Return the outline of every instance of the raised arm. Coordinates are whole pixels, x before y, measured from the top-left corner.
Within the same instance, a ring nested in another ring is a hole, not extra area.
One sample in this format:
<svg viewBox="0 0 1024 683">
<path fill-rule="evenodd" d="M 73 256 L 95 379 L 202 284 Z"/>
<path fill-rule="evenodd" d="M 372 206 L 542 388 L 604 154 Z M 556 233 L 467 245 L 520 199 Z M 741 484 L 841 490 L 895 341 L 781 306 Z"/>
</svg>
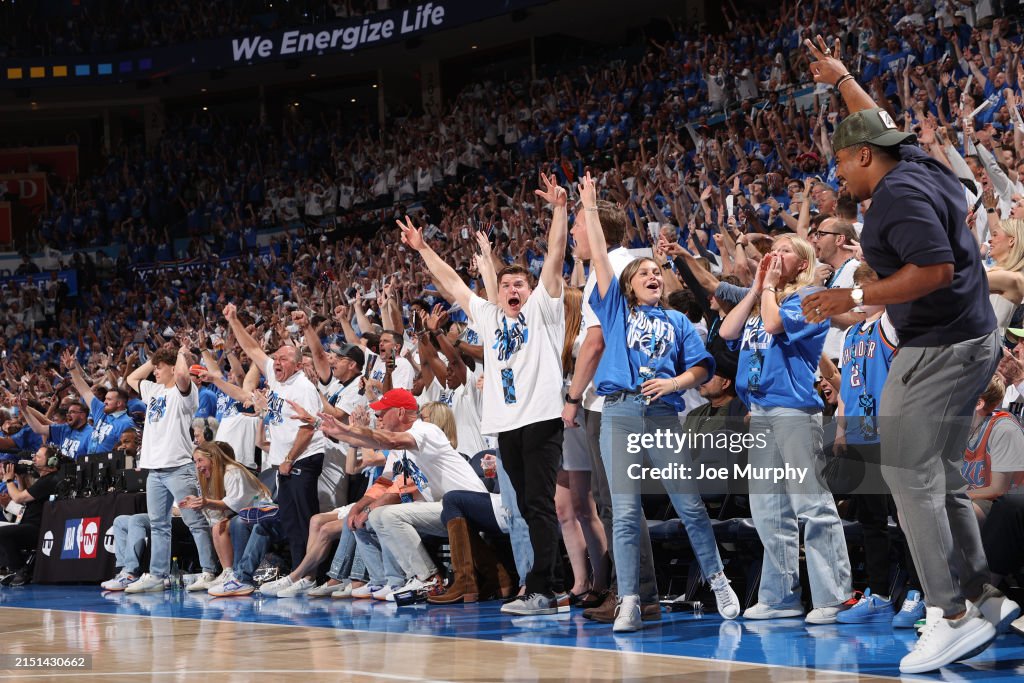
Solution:
<svg viewBox="0 0 1024 683">
<path fill-rule="evenodd" d="M 266 367 L 269 357 L 263 350 L 258 342 L 252 337 L 238 318 L 235 304 L 227 304 L 223 310 L 223 314 L 227 320 L 235 337 L 242 349 L 259 368 L 262 373 Z"/>
<path fill-rule="evenodd" d="M 615 278 L 614 271 L 607 252 L 607 246 L 600 221 L 597 203 L 596 184 L 588 171 L 578 186 L 579 193 L 585 214 L 585 219 L 591 252 L 591 266 L 595 271 L 598 291 L 601 297 L 605 296 L 609 287 Z"/>
<path fill-rule="evenodd" d="M 868 93 L 857 83 L 841 60 L 841 41 L 837 38 L 830 49 L 819 34 L 816 38 L 817 45 L 809 39 L 805 40 L 805 44 L 811 55 L 816 61 L 809 63 L 809 69 L 815 82 L 826 83 L 835 87 L 841 78 L 844 82 L 837 88 L 850 114 L 878 106 Z"/>
<path fill-rule="evenodd" d="M 549 202 L 553 208 L 553 215 L 547 238 L 547 250 L 541 272 L 541 281 L 550 297 L 558 297 L 562 295 L 563 279 L 562 273 L 567 235 L 567 192 L 557 184 L 557 180 L 554 175 L 546 175 L 542 173 L 540 179 L 546 188 L 535 190 L 535 195 Z"/>
<path fill-rule="evenodd" d="M 318 335 L 305 311 L 292 311 L 292 322 L 297 325 L 302 333 L 306 344 L 310 350 L 314 367 L 321 384 L 326 384 L 330 381 L 332 372 L 327 354 L 323 348 Z"/>
<path fill-rule="evenodd" d="M 135 392 L 140 393 L 140 382 L 150 376 L 153 370 L 153 365 L 151 361 L 147 360 L 147 362 L 137 368 L 128 375 L 126 379 L 126 382 Z"/>
<path fill-rule="evenodd" d="M 65 368 L 69 370 L 72 382 L 75 389 L 86 403 L 90 408 L 95 397 L 88 382 L 84 376 L 81 368 L 75 355 L 70 349 L 66 349 L 61 355 L 61 361 Z"/>
<path fill-rule="evenodd" d="M 485 233 L 477 230 L 474 234 L 480 253 L 475 257 L 477 268 L 484 285 L 487 300 L 493 303 L 497 302 L 497 291 L 498 293 L 496 272 L 490 242 Z"/>
<path fill-rule="evenodd" d="M 179 391 L 183 395 L 188 395 L 192 389 L 192 383 L 189 371 L 190 361 L 190 352 L 182 345 L 178 350 L 175 364 L 173 374 L 175 384 Z"/>
<path fill-rule="evenodd" d="M 425 242 L 422 235 L 422 229 L 416 228 L 413 224 L 411 219 L 407 215 L 404 222 L 396 221 L 402 232 L 402 242 L 419 253 L 431 274 L 450 296 L 468 313 L 470 309 L 470 301 L 473 294 L 452 267 L 443 261 Z"/>
</svg>

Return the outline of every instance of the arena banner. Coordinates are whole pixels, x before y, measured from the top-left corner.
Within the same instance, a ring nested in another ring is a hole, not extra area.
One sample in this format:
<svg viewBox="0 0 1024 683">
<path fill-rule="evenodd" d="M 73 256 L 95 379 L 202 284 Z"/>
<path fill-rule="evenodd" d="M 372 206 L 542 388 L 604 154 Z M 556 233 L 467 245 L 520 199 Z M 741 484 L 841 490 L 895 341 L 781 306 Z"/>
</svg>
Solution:
<svg viewBox="0 0 1024 683">
<path fill-rule="evenodd" d="M 9 270 L 0 270 L 0 284 L 7 285 L 21 285 L 30 282 L 36 285 L 44 284 L 50 282 L 53 278 L 53 274 L 48 272 L 29 275 L 12 276 Z M 71 269 L 58 271 L 56 274 L 56 279 L 65 283 L 68 289 L 68 296 L 78 296 L 77 281 L 77 270 Z"/>
<path fill-rule="evenodd" d="M 0 201 L 0 245 L 10 245 L 13 240 L 12 222 L 11 203 L 7 201 Z"/>
<path fill-rule="evenodd" d="M 433 0 L 351 19 L 290 29 L 263 31 L 235 37 L 103 55 L 78 55 L 70 57 L 23 58 L 0 60 L 0 83 L 9 87 L 62 86 L 126 83 L 196 72 L 251 66 L 263 63 L 348 53 L 433 34 L 550 2 L 550 0 L 503 0 L 499 3 L 476 0 Z"/>
<path fill-rule="evenodd" d="M 0 174 L 0 199 L 16 202 L 29 210 L 34 214 L 39 213 L 46 207 L 47 195 L 47 182 L 45 173 L 32 172 L 34 173 L 18 173 Z"/>
<path fill-rule="evenodd" d="M 77 145 L 64 145 L 60 146 L 7 148 L 0 149 L 0 173 L 40 171 L 52 173 L 69 182 L 75 182 L 78 176 L 79 168 L 79 151 Z"/>
</svg>

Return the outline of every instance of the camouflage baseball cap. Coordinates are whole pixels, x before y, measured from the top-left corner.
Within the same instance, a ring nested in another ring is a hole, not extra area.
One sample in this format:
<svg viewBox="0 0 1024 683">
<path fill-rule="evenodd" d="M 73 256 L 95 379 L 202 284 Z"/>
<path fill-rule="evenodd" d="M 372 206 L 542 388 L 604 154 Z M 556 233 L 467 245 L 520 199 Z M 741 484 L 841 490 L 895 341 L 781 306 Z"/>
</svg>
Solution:
<svg viewBox="0 0 1024 683">
<path fill-rule="evenodd" d="M 886 110 L 878 107 L 859 111 L 844 118 L 838 125 L 832 138 L 833 149 L 837 151 L 856 144 L 869 143 L 883 147 L 893 146 L 916 140 L 914 133 L 905 133 L 901 131 Z"/>
</svg>

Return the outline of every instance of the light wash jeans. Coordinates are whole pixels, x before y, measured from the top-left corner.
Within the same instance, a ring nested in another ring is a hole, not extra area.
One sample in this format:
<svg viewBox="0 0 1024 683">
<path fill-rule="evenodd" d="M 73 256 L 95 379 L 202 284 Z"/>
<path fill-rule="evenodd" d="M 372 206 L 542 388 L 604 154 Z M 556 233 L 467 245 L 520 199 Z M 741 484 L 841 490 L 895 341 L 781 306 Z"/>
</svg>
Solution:
<svg viewBox="0 0 1024 683">
<path fill-rule="evenodd" d="M 439 502 L 422 502 L 382 506 L 371 511 L 369 515 L 370 521 L 377 534 L 379 542 L 395 559 L 406 577 L 414 577 L 424 581 L 438 573 L 436 566 L 422 543 L 421 532 L 447 539 L 447 530 L 441 519 L 443 504 Z"/>
<path fill-rule="evenodd" d="M 602 414 L 600 442 L 602 458 L 610 488 L 613 518 L 613 551 L 619 595 L 640 595 L 640 531 L 643 515 L 641 500 L 641 482 L 628 476 L 638 471 L 630 465 L 643 465 L 645 451 L 653 467 L 660 468 L 673 463 L 690 464 L 688 454 L 676 452 L 675 448 L 644 448 L 640 442 L 631 445 L 627 440 L 632 436 L 655 433 L 661 430 L 682 431 L 675 407 L 661 401 L 646 405 L 636 400 L 634 394 L 618 394 L 606 397 Z M 686 530 L 690 545 L 706 578 L 722 571 L 723 567 L 713 530 L 703 501 L 692 484 L 678 480 L 664 482 L 672 504 Z"/>
<path fill-rule="evenodd" d="M 804 519 L 804 548 L 813 607 L 837 606 L 851 596 L 851 569 L 842 523 L 838 515 L 833 497 L 819 476 L 823 465 L 822 441 L 823 431 L 820 411 L 773 407 L 768 408 L 753 404 L 751 408 L 750 434 L 754 437 L 754 445 L 750 448 L 748 461 L 752 468 L 809 468 L 802 484 L 790 477 L 777 482 L 752 478 L 749 483 L 751 515 L 764 549 L 758 601 L 773 608 L 800 608 L 801 594 L 799 567 L 800 542 L 799 519 Z"/>
<path fill-rule="evenodd" d="M 525 585 L 526 579 L 533 565 L 533 547 L 530 539 L 529 528 L 518 507 L 517 496 L 515 489 L 505 470 L 500 457 L 500 451 L 496 451 L 497 459 L 496 471 L 502 506 L 509 513 L 509 535 L 520 586 Z"/>
<path fill-rule="evenodd" d="M 132 515 L 119 515 L 114 521 L 112 526 L 115 542 L 115 565 L 131 575 L 138 577 L 142 570 L 141 561 L 148 539 L 150 528 L 149 516 L 146 512 Z"/>
<path fill-rule="evenodd" d="M 169 573 L 171 557 L 171 509 L 174 504 L 188 496 L 201 496 L 195 464 L 191 462 L 179 466 L 150 470 L 147 479 L 146 499 L 152 538 L 150 566 L 150 575 L 165 579 Z M 186 523 L 194 539 L 203 571 L 217 573 L 218 562 L 214 550 L 209 522 L 202 512 L 189 509 L 181 509 L 182 520 Z"/>
<path fill-rule="evenodd" d="M 361 554 L 370 578 L 369 584 L 377 586 L 389 585 L 393 587 L 399 587 L 405 584 L 407 580 L 405 573 L 392 554 L 381 543 L 372 522 L 369 518 L 364 527 L 355 531 L 357 546 L 357 552 Z"/>
<path fill-rule="evenodd" d="M 344 582 L 348 579 L 367 582 L 369 579 L 368 574 L 357 545 L 355 532 L 345 524 L 328 573 L 329 577 L 339 581 Z"/>
</svg>

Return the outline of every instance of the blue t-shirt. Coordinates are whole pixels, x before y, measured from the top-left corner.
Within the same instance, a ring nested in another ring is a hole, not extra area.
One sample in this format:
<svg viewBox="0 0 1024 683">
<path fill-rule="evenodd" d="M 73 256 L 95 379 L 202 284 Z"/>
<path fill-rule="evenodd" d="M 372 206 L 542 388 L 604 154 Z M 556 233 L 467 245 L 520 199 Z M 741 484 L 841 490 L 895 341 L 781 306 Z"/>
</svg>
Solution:
<svg viewBox="0 0 1024 683">
<path fill-rule="evenodd" d="M 802 314 L 801 305 L 802 298 L 822 289 L 819 287 L 805 287 L 785 299 L 779 308 L 784 331 L 775 336 L 767 332 L 759 315 L 748 319 L 740 339 L 728 341 L 729 348 L 740 351 L 736 379 L 737 396 L 749 407 L 754 404 L 764 407 L 778 407 L 804 409 L 823 409 L 823 402 L 814 387 L 815 374 L 829 327 L 828 320 L 815 324 L 808 323 Z"/>
<path fill-rule="evenodd" d="M 88 453 L 88 448 L 92 434 L 92 427 L 88 425 L 76 430 L 65 424 L 50 424 L 49 429 L 49 441 L 57 446 L 62 454 L 70 458 L 77 458 Z"/>
<path fill-rule="evenodd" d="M 677 311 L 648 306 L 640 306 L 630 309 L 617 281 L 613 279 L 603 299 L 595 286 L 590 297 L 590 303 L 601 324 L 605 347 L 594 380 L 598 395 L 605 396 L 621 391 L 635 391 L 642 382 L 639 371 L 641 367 L 651 368 L 656 378 L 672 378 L 697 365 L 706 365 L 709 379 L 714 373 L 715 364 L 712 356 L 707 352 L 699 335 L 686 317 Z M 670 393 L 661 399 L 679 411 L 685 409 L 682 393 Z"/>
<path fill-rule="evenodd" d="M 850 327 L 845 337 L 841 356 L 842 376 L 840 392 L 846 419 L 846 442 L 853 444 L 879 443 L 878 420 L 878 407 L 883 389 L 896 348 L 896 340 L 890 340 L 884 332 L 881 318 L 865 327 L 862 322 Z"/>
<path fill-rule="evenodd" d="M 948 345 L 984 336 L 995 328 L 996 320 L 989 299 L 989 289 L 976 239 L 966 225 L 966 206 L 962 184 L 951 171 L 915 146 L 903 145 L 900 149 L 902 159 L 875 187 L 870 208 L 865 212 L 861 243 L 866 261 L 884 279 L 909 263 L 920 267 L 949 263 L 955 267 L 951 285 L 906 303 L 887 306 L 887 311 L 896 329 L 901 346 L 919 347 Z"/>
<path fill-rule="evenodd" d="M 202 387 L 199 391 L 199 406 L 193 418 L 212 418 L 216 416 L 218 411 L 218 397 L 216 392 L 207 387 Z"/>
<path fill-rule="evenodd" d="M 16 433 L 10 436 L 16 447 L 16 450 L 31 451 L 35 451 L 43 445 L 42 437 L 35 433 L 30 427 L 26 425 Z"/>
<path fill-rule="evenodd" d="M 134 427 L 134 422 L 125 410 L 107 415 L 104 411 L 104 402 L 94 397 L 90 404 L 90 418 L 92 422 L 92 432 L 87 451 L 89 453 L 107 453 L 114 450 L 123 432 Z"/>
</svg>

